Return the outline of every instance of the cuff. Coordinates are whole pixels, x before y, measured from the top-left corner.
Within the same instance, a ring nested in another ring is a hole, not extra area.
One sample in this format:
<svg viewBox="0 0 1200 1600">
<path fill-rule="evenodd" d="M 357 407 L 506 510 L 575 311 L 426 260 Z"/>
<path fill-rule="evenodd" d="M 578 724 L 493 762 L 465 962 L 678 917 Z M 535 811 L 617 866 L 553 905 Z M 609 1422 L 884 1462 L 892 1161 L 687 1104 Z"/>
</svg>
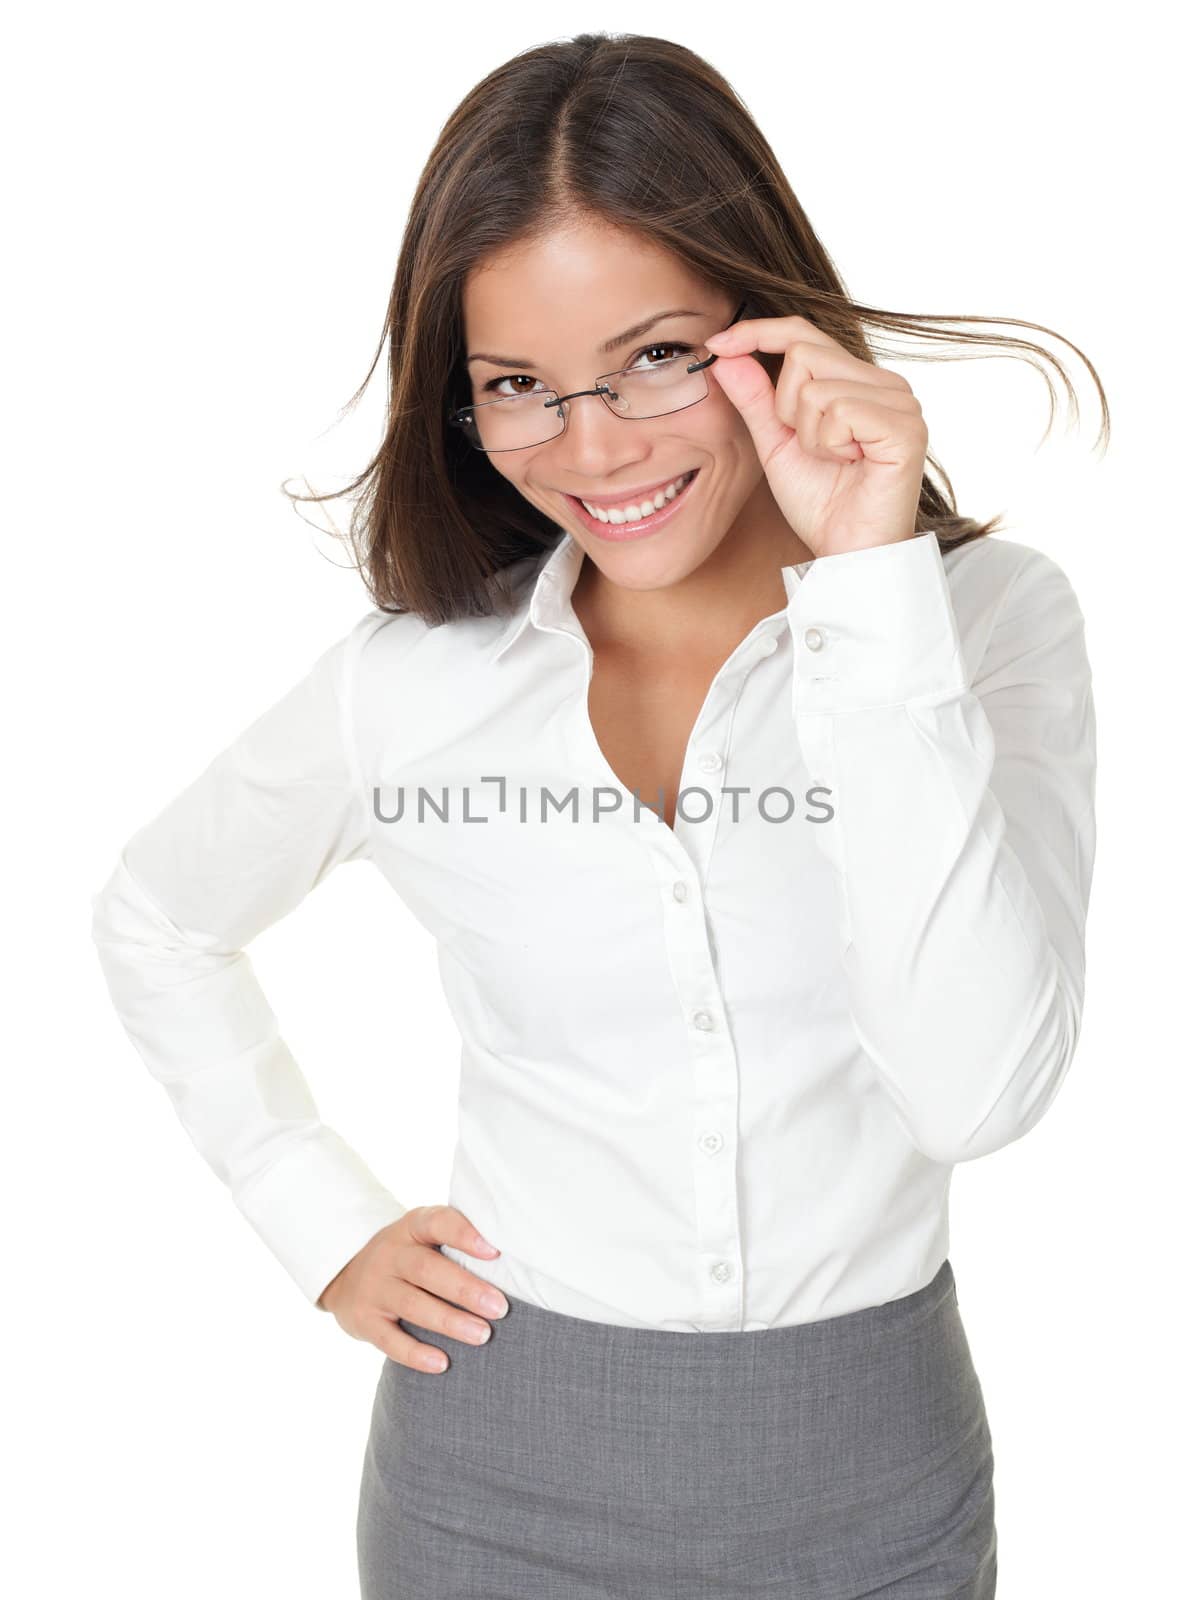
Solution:
<svg viewBox="0 0 1200 1600">
<path fill-rule="evenodd" d="M 794 709 L 797 715 L 835 713 L 959 695 L 969 687 L 937 533 L 930 531 L 902 541 L 819 557 L 781 569 L 788 597 L 787 616 L 794 644 Z"/>
<path fill-rule="evenodd" d="M 334 1130 L 324 1124 L 261 1174 L 236 1200 L 237 1206 L 313 1306 L 327 1285 L 379 1230 L 400 1218 L 408 1210 L 374 1176 L 361 1159 Z"/>
</svg>

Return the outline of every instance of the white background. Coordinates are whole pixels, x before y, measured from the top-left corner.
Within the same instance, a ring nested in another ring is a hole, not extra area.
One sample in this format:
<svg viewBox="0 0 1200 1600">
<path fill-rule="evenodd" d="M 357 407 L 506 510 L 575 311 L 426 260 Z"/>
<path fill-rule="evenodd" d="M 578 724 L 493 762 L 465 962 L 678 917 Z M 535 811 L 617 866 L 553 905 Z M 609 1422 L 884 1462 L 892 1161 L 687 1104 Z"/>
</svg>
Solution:
<svg viewBox="0 0 1200 1600">
<path fill-rule="evenodd" d="M 1190 62 L 1165 5 L 1142 5 L 1115 22 L 1093 7 L 540 5 L 212 5 L 28 7 L 8 26 L 4 94 L 4 671 L 9 735 L 4 1334 L 7 1590 L 25 1600 L 112 1588 L 127 1598 L 357 1595 L 354 1525 L 361 1458 L 381 1355 L 309 1307 L 224 1196 L 114 1019 L 89 934 L 90 902 L 124 841 L 370 606 L 340 547 L 304 526 L 277 486 L 300 472 L 330 488 L 364 465 L 379 435 L 384 363 L 352 419 L 334 425 L 374 355 L 413 184 L 444 119 L 481 76 L 527 45 L 591 29 L 660 33 L 705 55 L 747 101 L 856 299 L 900 310 L 1024 317 L 1072 340 L 1095 362 L 1113 408 L 1113 445 L 1100 455 L 1096 389 L 1062 340 L 1032 333 L 1066 362 L 1084 407 L 1077 427 L 1064 406 L 1046 443 L 1047 389 L 1034 370 L 1010 359 L 904 364 L 963 509 L 1050 553 L 1072 577 L 1088 622 L 1100 737 L 1099 849 L 1092 906 L 1085 1027 L 1070 1079 L 1046 1121 L 1021 1143 L 955 1173 L 952 1260 L 995 1439 L 1001 1594 L 1010 1600 L 1180 1594 L 1192 1573 L 1195 1470 L 1195 933 L 1196 371 L 1185 315 L 1195 284 Z M 439 995 L 433 946 L 375 873 L 344 870 L 254 945 L 253 962 L 324 1113 L 407 1205 L 445 1200 L 454 1133 L 458 1041 Z"/>
</svg>

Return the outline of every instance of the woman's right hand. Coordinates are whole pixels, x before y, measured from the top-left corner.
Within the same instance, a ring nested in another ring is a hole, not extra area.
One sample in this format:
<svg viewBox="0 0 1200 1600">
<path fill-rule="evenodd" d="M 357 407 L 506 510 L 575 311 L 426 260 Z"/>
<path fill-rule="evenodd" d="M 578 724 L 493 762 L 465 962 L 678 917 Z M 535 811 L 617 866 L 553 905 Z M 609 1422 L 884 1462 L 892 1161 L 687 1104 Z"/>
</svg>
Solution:
<svg viewBox="0 0 1200 1600">
<path fill-rule="evenodd" d="M 493 1332 L 486 1318 L 503 1316 L 510 1308 L 499 1290 L 438 1251 L 442 1243 L 490 1260 L 500 1253 L 485 1242 L 457 1207 L 441 1204 L 415 1207 L 376 1233 L 326 1287 L 317 1300 L 318 1308 L 331 1311 L 341 1328 L 354 1338 L 372 1343 L 392 1359 L 420 1371 L 442 1371 L 447 1364 L 444 1352 L 407 1334 L 397 1323 L 399 1318 L 478 1346 Z"/>
</svg>

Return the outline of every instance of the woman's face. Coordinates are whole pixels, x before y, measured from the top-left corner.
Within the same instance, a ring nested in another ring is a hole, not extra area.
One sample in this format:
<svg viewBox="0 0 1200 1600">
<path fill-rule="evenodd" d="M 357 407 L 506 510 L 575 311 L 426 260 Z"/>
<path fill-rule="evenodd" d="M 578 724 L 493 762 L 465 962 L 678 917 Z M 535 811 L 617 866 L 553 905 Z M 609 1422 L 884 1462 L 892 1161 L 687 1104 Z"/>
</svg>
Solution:
<svg viewBox="0 0 1200 1600">
<path fill-rule="evenodd" d="M 653 589 L 676 583 L 701 566 L 732 533 L 762 532 L 777 543 L 782 522 L 743 419 L 711 377 L 706 398 L 674 413 L 643 419 L 617 417 L 599 395 L 571 399 L 566 429 L 548 442 L 489 454 L 490 463 L 521 495 L 574 537 L 604 576 L 624 588 Z M 704 339 L 729 324 L 737 305 L 698 279 L 675 257 L 645 240 L 588 219 L 504 254 L 469 274 L 463 289 L 465 345 L 472 400 L 481 403 L 542 388 L 564 394 L 595 387 L 597 377 L 629 367 L 643 371 L 681 352 L 661 346 L 678 343 L 707 357 Z M 570 496 L 641 502 L 682 475 L 698 468 L 698 475 L 662 527 L 618 539 L 603 535 Z M 661 312 L 689 312 L 663 318 L 607 353 L 601 348 L 615 336 Z M 476 358 L 482 351 L 520 358 L 521 366 Z M 548 429 L 558 422 L 552 407 L 544 413 Z"/>
</svg>

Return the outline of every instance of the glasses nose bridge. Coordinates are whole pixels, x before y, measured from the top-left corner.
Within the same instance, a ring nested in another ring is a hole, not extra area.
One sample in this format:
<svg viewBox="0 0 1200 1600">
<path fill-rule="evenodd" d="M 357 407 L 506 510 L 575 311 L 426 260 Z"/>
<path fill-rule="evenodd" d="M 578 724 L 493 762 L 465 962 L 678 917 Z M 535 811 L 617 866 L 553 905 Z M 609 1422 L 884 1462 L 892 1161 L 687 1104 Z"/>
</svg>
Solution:
<svg viewBox="0 0 1200 1600">
<path fill-rule="evenodd" d="M 594 386 L 589 388 L 565 394 L 558 394 L 544 402 L 546 409 L 551 409 L 575 398 L 590 396 L 594 395 L 604 400 L 607 409 L 612 410 L 605 396 L 614 394 L 603 378 L 597 378 Z"/>
<path fill-rule="evenodd" d="M 625 420 L 608 399 L 614 392 L 601 376 L 592 387 L 546 399 L 544 406 L 548 413 L 554 413 L 558 415 L 560 422 L 559 432 L 555 437 L 561 438 L 566 432 L 570 421 L 571 413 L 569 402 L 576 398 L 595 396 L 601 399 L 607 412 L 621 420 Z"/>
</svg>

